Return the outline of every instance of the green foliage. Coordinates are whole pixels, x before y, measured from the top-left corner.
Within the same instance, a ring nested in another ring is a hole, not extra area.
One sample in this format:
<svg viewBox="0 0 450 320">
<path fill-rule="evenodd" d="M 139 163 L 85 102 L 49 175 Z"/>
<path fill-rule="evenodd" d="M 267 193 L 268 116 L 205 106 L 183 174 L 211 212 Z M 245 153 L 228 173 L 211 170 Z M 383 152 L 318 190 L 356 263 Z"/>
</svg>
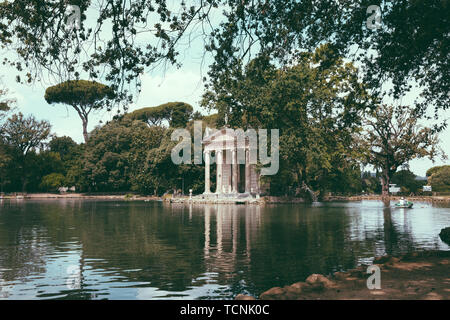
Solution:
<svg viewBox="0 0 450 320">
<path fill-rule="evenodd" d="M 71 138 L 67 136 L 59 137 L 54 136 L 51 140 L 48 145 L 50 151 L 57 153 L 60 155 L 61 160 L 65 161 L 70 160 L 74 157 L 74 153 L 76 153 L 76 149 L 78 148 L 78 144 Z"/>
<path fill-rule="evenodd" d="M 110 111 L 110 102 L 107 98 L 112 98 L 114 94 L 113 90 L 107 86 L 94 81 L 78 80 L 69 80 L 54 86 L 47 88 L 45 94 L 45 100 L 50 104 L 60 103 L 72 106 L 77 112 L 82 122 L 84 139 L 86 143 L 88 139 L 87 127 L 89 115 L 92 110 L 107 107 Z"/>
<path fill-rule="evenodd" d="M 450 165 L 444 165 L 442 166 L 436 166 L 431 168 L 427 170 L 426 175 L 428 177 L 432 176 L 435 173 L 446 167 L 450 167 Z"/>
<path fill-rule="evenodd" d="M 425 185 L 426 181 L 424 181 L 416 180 L 416 175 L 410 171 L 408 170 L 402 170 L 395 173 L 392 178 L 392 183 L 396 184 L 396 185 L 401 187 L 402 192 L 407 193 L 417 193 L 421 189 L 423 185 Z"/>
<path fill-rule="evenodd" d="M 285 1 L 270 0 L 249 3 L 244 1 L 228 1 L 229 5 L 227 19 L 218 29 L 213 31 L 213 38 L 206 50 L 211 51 L 215 59 L 209 73 L 212 85 L 225 75 L 232 73 L 233 66 L 239 64 L 250 56 L 266 56 L 282 65 L 290 65 L 300 57 L 304 50 L 315 50 L 321 43 L 329 42 L 334 49 L 337 55 L 348 57 L 352 62 L 359 61 L 365 82 L 372 88 L 373 94 L 388 94 L 395 98 L 401 97 L 411 89 L 411 82 L 416 81 L 423 89 L 424 102 L 415 106 L 420 115 L 424 115 L 427 106 L 435 107 L 435 111 L 448 108 L 448 89 L 450 84 L 448 75 L 449 29 L 450 3 L 446 0 L 433 0 L 425 2 L 420 0 L 376 1 L 371 0 L 329 1 Z M 379 5 L 381 10 L 381 28 L 373 31 L 366 26 L 371 16 L 365 12 L 372 5 Z M 382 84 L 387 79 L 392 79 L 394 90 L 385 93 Z"/>
<path fill-rule="evenodd" d="M 109 87 L 100 83 L 94 81 L 78 80 L 70 80 L 48 88 L 47 87 L 45 94 L 45 100 L 50 104 L 60 103 L 72 106 L 92 107 L 97 108 L 102 107 L 98 102 L 108 97 L 112 97 L 113 93 Z"/>
<path fill-rule="evenodd" d="M 443 153 L 438 147 L 438 136 L 429 128 L 419 126 L 417 117 L 413 108 L 403 107 L 394 108 L 393 106 L 382 105 L 371 111 L 365 122 L 366 130 L 361 133 L 359 142 L 366 151 L 361 155 L 364 162 L 372 165 L 377 169 L 381 169 L 382 173 L 381 177 L 382 181 L 383 194 L 387 196 L 389 187 L 390 181 L 398 168 L 406 164 L 413 159 L 425 157 L 432 159 Z"/>
<path fill-rule="evenodd" d="M 8 97 L 9 93 L 9 91 L 5 88 L 0 88 L 0 125 L 7 116 L 12 111 L 14 103 L 16 102 L 15 99 L 10 98 Z"/>
<path fill-rule="evenodd" d="M 16 55 L 5 59 L 31 82 L 33 78 L 40 78 L 44 70 L 65 79 L 78 79 L 81 74 L 88 79 L 106 79 L 117 93 L 118 99 L 130 99 L 130 83 L 137 82 L 137 90 L 141 87 L 139 77 L 145 70 L 163 62 L 180 65 L 179 53 L 187 47 L 196 47 L 191 41 L 201 36 L 205 42 L 204 51 L 210 52 L 214 59 L 209 75 L 212 83 L 249 57 L 267 56 L 278 65 L 291 65 L 304 50 L 313 50 L 323 43 L 330 42 L 337 56 L 345 56 L 354 61 L 360 61 L 366 80 L 376 92 L 382 90 L 382 82 L 391 77 L 394 87 L 392 94 L 394 98 L 409 91 L 411 80 L 415 80 L 424 90 L 424 104 L 417 107 L 423 112 L 426 106 L 436 106 L 436 110 L 448 108 L 448 90 L 449 14 L 450 6 L 448 0 L 400 0 L 394 1 L 376 0 L 321 1 L 309 0 L 269 0 L 261 1 L 217 0 L 170 3 L 166 0 L 150 1 L 137 0 L 96 2 L 87 0 L 74 1 L 81 8 L 81 28 L 71 32 L 67 31 L 65 9 L 61 1 L 31 1 L 4 1 L 0 3 L 0 43 L 13 49 Z M 371 17 L 366 10 L 372 5 L 380 5 L 382 13 L 381 29 L 371 30 L 366 26 Z M 141 34 L 146 34 L 146 46 L 138 39 Z M 104 28 L 113 31 L 105 36 Z M 88 9 L 91 19 L 86 19 Z M 219 15 L 224 19 L 213 19 Z"/>
<path fill-rule="evenodd" d="M 136 175 L 139 175 L 147 157 L 147 152 L 153 148 L 159 146 L 164 129 L 159 127 L 147 127 L 143 122 L 124 118 L 125 119 L 111 121 L 104 126 L 94 130 L 82 156 L 79 164 L 75 166 L 68 172 L 69 180 L 79 175 L 81 176 L 80 182 L 77 186 L 82 190 L 93 191 L 112 191 L 135 190 L 139 189 L 136 180 Z"/>
<path fill-rule="evenodd" d="M 378 176 L 372 176 L 370 172 L 364 172 L 362 176 L 362 188 L 365 193 L 372 194 L 376 194 L 381 193 L 381 187 L 380 180 Z"/>
<path fill-rule="evenodd" d="M 34 116 L 25 117 L 22 113 L 11 115 L 2 128 L 2 137 L 3 143 L 16 149 L 21 154 L 25 156 L 34 149 L 43 147 L 43 142 L 50 136 L 50 123 L 46 121 L 37 121 Z"/>
<path fill-rule="evenodd" d="M 431 175 L 429 178 L 429 183 L 432 187 L 432 190 L 436 192 L 449 192 L 450 190 L 450 165 L 444 165 L 446 166 L 441 166 L 439 170 L 437 170 L 433 173 Z"/>
<path fill-rule="evenodd" d="M 355 147 L 353 135 L 359 130 L 362 115 L 371 102 L 363 84 L 358 81 L 356 68 L 337 56 L 329 45 L 324 45 L 311 53 L 304 52 L 295 65 L 289 68 L 277 69 L 270 62 L 268 58 L 258 57 L 244 67 L 238 66 L 231 70 L 221 78 L 215 78 L 213 85 L 203 98 L 202 105 L 209 109 L 216 109 L 218 113 L 216 124 L 220 125 L 226 123 L 232 127 L 280 129 L 280 171 L 276 176 L 267 178 L 271 183 L 271 192 L 288 194 L 293 193 L 305 183 L 323 191 L 339 190 L 339 186 L 330 186 L 331 181 L 339 181 L 344 173 L 354 175 L 353 171 L 360 172 L 356 164 L 348 159 L 355 159 L 359 151 Z M 355 190 L 360 190 L 360 185 L 352 185 Z"/>
<path fill-rule="evenodd" d="M 156 107 L 152 107 L 139 109 L 126 116 L 136 120 L 141 120 L 145 122 L 151 126 L 161 126 L 164 121 L 167 121 L 171 127 L 185 127 L 187 123 L 190 119 L 192 115 L 193 109 L 191 105 L 181 102 L 170 102 Z"/>
<path fill-rule="evenodd" d="M 52 173 L 48 175 L 47 175 L 42 178 L 42 182 L 40 184 L 40 189 L 44 191 L 49 191 L 53 192 L 58 190 L 58 188 L 64 186 L 65 181 L 65 177 L 63 174 L 57 173 Z"/>
</svg>

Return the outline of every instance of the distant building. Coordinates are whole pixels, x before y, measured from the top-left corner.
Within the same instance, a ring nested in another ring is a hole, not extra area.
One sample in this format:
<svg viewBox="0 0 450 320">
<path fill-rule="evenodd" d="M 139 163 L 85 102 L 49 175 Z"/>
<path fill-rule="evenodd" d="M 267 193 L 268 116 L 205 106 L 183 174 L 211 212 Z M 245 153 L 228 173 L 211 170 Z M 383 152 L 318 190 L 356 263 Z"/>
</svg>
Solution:
<svg viewBox="0 0 450 320">
<path fill-rule="evenodd" d="M 394 194 L 395 194 L 401 191 L 401 188 L 399 187 L 395 184 L 389 184 L 389 193 Z"/>
<path fill-rule="evenodd" d="M 430 186 L 423 186 L 423 192 L 432 192 L 432 187 Z"/>
</svg>

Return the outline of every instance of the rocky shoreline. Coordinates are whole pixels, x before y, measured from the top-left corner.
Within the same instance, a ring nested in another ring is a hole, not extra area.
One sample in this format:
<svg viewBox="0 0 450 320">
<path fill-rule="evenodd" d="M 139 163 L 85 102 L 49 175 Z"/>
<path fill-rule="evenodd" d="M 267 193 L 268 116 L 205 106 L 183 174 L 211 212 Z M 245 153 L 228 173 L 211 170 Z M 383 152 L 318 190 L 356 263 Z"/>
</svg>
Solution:
<svg viewBox="0 0 450 320">
<path fill-rule="evenodd" d="M 382 289 L 367 289 L 367 279 L 372 275 L 367 272 L 367 264 L 345 272 L 337 272 L 328 276 L 317 274 L 312 274 L 303 282 L 298 282 L 288 286 L 271 288 L 260 295 L 259 300 L 351 300 L 355 299 L 370 300 L 376 299 L 387 300 L 450 300 L 450 251 L 424 251 L 408 254 L 400 257 L 386 256 L 375 258 L 373 264 L 380 268 L 381 274 L 380 281 Z M 253 296 L 239 295 L 235 296 L 235 300 L 256 300 Z"/>
</svg>

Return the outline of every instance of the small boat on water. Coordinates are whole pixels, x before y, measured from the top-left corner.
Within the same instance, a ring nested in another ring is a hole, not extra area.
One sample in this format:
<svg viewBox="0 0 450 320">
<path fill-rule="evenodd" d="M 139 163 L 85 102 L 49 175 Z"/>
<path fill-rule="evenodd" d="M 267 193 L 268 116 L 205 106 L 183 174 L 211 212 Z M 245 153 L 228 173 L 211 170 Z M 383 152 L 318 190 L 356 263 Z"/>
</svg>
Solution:
<svg viewBox="0 0 450 320">
<path fill-rule="evenodd" d="M 399 202 L 395 204 L 395 207 L 400 208 L 412 208 L 413 204 L 414 203 L 409 201 L 402 198 L 401 198 Z"/>
</svg>

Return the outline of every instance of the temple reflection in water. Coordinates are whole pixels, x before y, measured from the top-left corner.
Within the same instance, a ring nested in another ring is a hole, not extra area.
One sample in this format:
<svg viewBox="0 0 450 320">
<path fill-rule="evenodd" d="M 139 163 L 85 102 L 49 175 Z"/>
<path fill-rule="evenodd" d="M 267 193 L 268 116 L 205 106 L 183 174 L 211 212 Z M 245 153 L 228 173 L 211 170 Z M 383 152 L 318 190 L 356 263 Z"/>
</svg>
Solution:
<svg viewBox="0 0 450 320">
<path fill-rule="evenodd" d="M 204 217 L 204 261 L 208 272 L 213 272 L 226 275 L 234 272 L 238 269 L 235 262 L 245 259 L 247 263 L 250 263 L 251 257 L 252 241 L 256 241 L 257 234 L 261 224 L 261 207 L 257 205 L 249 206 L 242 206 L 218 204 L 191 204 L 187 205 L 179 204 L 172 204 L 172 209 L 179 210 L 189 210 L 189 218 L 192 219 L 193 212 L 199 213 L 203 211 Z"/>
</svg>

